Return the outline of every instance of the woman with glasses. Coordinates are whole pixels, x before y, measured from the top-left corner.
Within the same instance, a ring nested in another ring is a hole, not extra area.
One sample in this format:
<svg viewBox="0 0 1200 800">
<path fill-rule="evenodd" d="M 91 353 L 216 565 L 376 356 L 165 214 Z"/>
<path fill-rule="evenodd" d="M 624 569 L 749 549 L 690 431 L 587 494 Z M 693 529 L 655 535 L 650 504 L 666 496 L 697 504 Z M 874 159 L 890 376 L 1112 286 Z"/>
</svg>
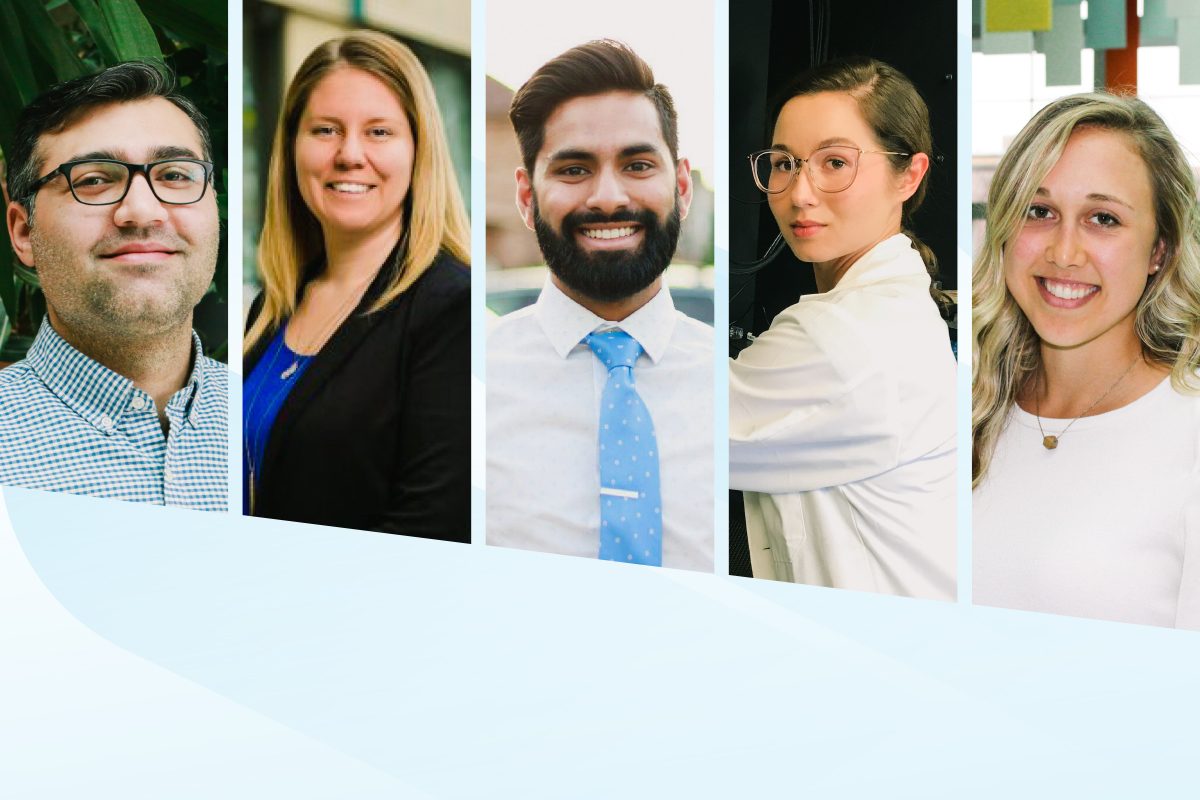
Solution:
<svg viewBox="0 0 1200 800">
<path fill-rule="evenodd" d="M 257 516 L 468 542 L 470 433 L 468 226 L 430 80 L 410 49 L 383 33 L 357 32 L 322 44 L 303 62 L 288 89 L 273 146 L 259 261 L 264 289 L 250 310 L 244 355 L 244 510 Z"/>
<path fill-rule="evenodd" d="M 1194 172 L 1170 131 L 1146 104 L 1135 98 L 1096 93 L 1061 98 L 1040 111 L 1021 131 L 999 163 L 989 190 L 986 235 L 974 265 L 973 517 L 974 599 L 983 604 L 1162 626 L 1200 628 L 1200 397 L 1200 240 Z"/>
<path fill-rule="evenodd" d="M 770 148 L 750 157 L 751 167 L 785 241 L 797 258 L 813 266 L 818 293 L 801 297 L 730 364 L 730 487 L 742 489 L 754 576 L 934 599 L 955 598 L 955 366 L 946 327 L 930 294 L 934 256 L 906 227 L 924 195 L 932 143 L 927 108 L 910 81 L 894 68 L 872 59 L 829 62 L 802 75 L 788 88 L 776 110 Z"/>
</svg>

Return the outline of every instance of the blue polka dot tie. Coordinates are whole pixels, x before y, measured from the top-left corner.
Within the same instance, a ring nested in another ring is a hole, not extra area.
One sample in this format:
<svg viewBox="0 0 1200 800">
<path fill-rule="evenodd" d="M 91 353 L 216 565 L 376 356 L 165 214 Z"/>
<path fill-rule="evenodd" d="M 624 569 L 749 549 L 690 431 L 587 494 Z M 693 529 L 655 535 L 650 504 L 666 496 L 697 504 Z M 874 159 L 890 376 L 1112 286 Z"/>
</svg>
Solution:
<svg viewBox="0 0 1200 800">
<path fill-rule="evenodd" d="M 587 335 L 585 342 L 609 372 L 602 394 L 599 421 L 599 458 L 601 522 L 599 553 L 601 559 L 659 566 L 662 561 L 662 536 L 658 449 L 651 417 L 634 384 L 633 367 L 642 351 L 641 344 L 620 329 Z"/>
</svg>

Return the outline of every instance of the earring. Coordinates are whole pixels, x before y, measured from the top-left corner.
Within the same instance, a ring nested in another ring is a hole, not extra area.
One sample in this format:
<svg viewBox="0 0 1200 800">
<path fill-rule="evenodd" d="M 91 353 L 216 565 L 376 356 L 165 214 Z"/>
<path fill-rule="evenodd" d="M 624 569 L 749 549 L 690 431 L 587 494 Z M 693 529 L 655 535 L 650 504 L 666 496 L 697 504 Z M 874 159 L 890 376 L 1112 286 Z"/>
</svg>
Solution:
<svg viewBox="0 0 1200 800">
<path fill-rule="evenodd" d="M 1151 274 L 1156 274 L 1159 270 L 1161 265 L 1157 263 L 1153 265 L 1151 270 Z"/>
</svg>

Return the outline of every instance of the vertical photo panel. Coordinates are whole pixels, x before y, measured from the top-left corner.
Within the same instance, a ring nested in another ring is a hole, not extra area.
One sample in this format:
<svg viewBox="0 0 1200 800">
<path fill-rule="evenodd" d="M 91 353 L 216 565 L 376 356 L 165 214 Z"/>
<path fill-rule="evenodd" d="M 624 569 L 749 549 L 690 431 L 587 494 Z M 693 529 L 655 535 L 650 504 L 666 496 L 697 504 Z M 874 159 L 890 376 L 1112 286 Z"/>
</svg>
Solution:
<svg viewBox="0 0 1200 800">
<path fill-rule="evenodd" d="M 730 9 L 730 323 L 729 402 L 730 572 L 737 575 L 932 599 L 956 599 L 956 288 L 955 279 L 956 87 L 955 2 L 928 3 L 920 13 L 897 14 L 889 3 L 868 0 L 814 5 L 759 0 L 735 5 Z"/>
<path fill-rule="evenodd" d="M 256 516 L 462 542 L 470 542 L 470 239 L 468 214 L 470 103 L 470 6 L 465 0 L 431 7 L 425 16 L 378 5 L 369 18 L 333 20 L 326 14 L 259 1 L 245 5 L 245 259 L 245 315 L 243 415 L 243 512 Z"/>
<path fill-rule="evenodd" d="M 224 511 L 229 506 L 227 292 L 227 22 L 224 3 L 187 10 L 167 4 L 42 3 L 30 1 L 5 5 L 0 24 L 0 133 L 7 224 L 0 236 L 0 323 L 0 484 L 195 510 Z"/>
<path fill-rule="evenodd" d="M 1144 3 L 1102 0 L 1034 4 L 993 1 L 973 21 L 972 197 L 973 223 L 973 599 L 977 604 L 1164 627 L 1200 629 L 1200 377 L 1200 218 L 1197 214 L 1200 80 L 1195 10 L 1182 3 Z"/>
<path fill-rule="evenodd" d="M 596 19 L 595 8 L 579 3 L 497 1 L 488 3 L 487 124 L 487 419 L 486 536 L 487 544 L 630 563 L 712 572 L 714 544 L 713 493 L 713 189 L 711 8 L 681 2 L 645 3 L 622 1 L 605 5 L 602 23 L 580 27 L 578 18 Z"/>
</svg>

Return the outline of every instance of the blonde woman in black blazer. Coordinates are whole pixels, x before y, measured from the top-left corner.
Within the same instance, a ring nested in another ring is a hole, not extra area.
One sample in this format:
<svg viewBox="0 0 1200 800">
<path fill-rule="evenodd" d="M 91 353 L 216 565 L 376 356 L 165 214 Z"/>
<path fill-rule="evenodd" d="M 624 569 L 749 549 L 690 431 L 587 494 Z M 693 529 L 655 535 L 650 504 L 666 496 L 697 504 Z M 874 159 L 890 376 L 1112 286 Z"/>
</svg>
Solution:
<svg viewBox="0 0 1200 800">
<path fill-rule="evenodd" d="M 243 510 L 257 516 L 469 542 L 470 516 L 469 232 L 432 89 L 423 69 L 408 48 L 382 33 L 357 32 L 321 45 L 305 60 L 289 87 L 273 147 L 259 263 L 264 288 L 250 310 L 244 351 Z"/>
</svg>

